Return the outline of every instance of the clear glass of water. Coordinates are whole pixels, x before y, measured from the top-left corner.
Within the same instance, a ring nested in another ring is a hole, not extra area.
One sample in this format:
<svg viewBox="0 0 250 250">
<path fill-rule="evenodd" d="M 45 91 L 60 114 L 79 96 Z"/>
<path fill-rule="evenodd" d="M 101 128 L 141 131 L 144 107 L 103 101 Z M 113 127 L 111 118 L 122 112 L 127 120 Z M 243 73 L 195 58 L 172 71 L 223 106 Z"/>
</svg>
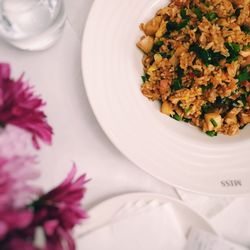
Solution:
<svg viewBox="0 0 250 250">
<path fill-rule="evenodd" d="M 61 35 L 65 23 L 66 17 L 64 0 L 0 0 L 0 37 L 14 46 L 26 50 L 42 50 L 50 47 L 56 42 Z"/>
</svg>

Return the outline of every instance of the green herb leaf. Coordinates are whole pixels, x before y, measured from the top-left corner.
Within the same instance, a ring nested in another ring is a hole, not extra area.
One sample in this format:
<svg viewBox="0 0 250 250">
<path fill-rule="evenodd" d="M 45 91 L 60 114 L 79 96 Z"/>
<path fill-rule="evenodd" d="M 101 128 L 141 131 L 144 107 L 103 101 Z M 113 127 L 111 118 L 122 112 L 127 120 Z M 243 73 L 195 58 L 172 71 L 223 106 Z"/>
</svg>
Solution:
<svg viewBox="0 0 250 250">
<path fill-rule="evenodd" d="M 214 12 L 210 12 L 212 13 L 208 13 L 204 16 L 206 17 L 208 21 L 212 21 L 218 18 L 217 14 Z"/>
<path fill-rule="evenodd" d="M 156 42 L 155 43 L 151 51 L 154 53 L 160 52 L 159 51 L 161 47 L 164 43 L 164 42 L 160 40 Z"/>
<path fill-rule="evenodd" d="M 150 76 L 149 75 L 145 73 L 142 77 L 141 75 L 141 78 L 144 84 L 147 80 L 148 82 L 148 80 Z"/>
<path fill-rule="evenodd" d="M 212 49 L 206 50 L 202 48 L 197 44 L 194 43 L 190 46 L 189 51 L 195 52 L 197 56 L 198 57 L 202 60 L 205 65 L 208 66 L 210 64 L 217 66 L 219 65 L 219 61 L 225 58 L 225 57 L 218 52 L 214 52 Z"/>
<path fill-rule="evenodd" d="M 194 68 L 193 72 L 195 76 L 200 77 L 201 76 L 201 72 L 199 70 L 195 70 Z"/>
<path fill-rule="evenodd" d="M 207 131 L 206 134 L 211 137 L 217 136 L 217 132 L 213 131 Z"/>
<path fill-rule="evenodd" d="M 188 17 L 186 13 L 186 9 L 185 8 L 181 8 L 180 13 L 180 14 L 182 18 L 183 19 L 187 19 Z"/>
<path fill-rule="evenodd" d="M 237 8 L 235 11 L 234 15 L 237 17 L 239 17 L 240 16 L 241 8 Z"/>
<path fill-rule="evenodd" d="M 230 55 L 231 56 L 227 57 L 227 61 L 228 63 L 232 63 L 232 62 L 237 60 L 239 55 L 240 49 L 240 45 L 235 43 L 225 43 L 225 46 L 228 50 Z"/>
<path fill-rule="evenodd" d="M 189 118 L 183 118 L 182 120 L 187 123 L 191 122 L 193 120 Z"/>
<path fill-rule="evenodd" d="M 177 115 L 179 114 L 175 114 L 171 116 L 172 118 L 178 121 L 181 121 L 182 120 L 181 116 Z"/>
<path fill-rule="evenodd" d="M 203 92 L 208 91 L 206 90 L 212 89 L 213 85 L 214 84 L 210 83 L 207 85 L 202 85 L 201 87 Z"/>
<path fill-rule="evenodd" d="M 240 70 L 240 74 L 238 76 L 238 82 L 239 84 L 245 81 L 250 81 L 250 74 L 248 69 L 250 65 L 247 65 L 247 66 L 243 68 Z"/>
<path fill-rule="evenodd" d="M 218 125 L 216 121 L 212 118 L 211 120 L 210 118 L 210 120 L 214 127 L 217 127 Z"/>
<path fill-rule="evenodd" d="M 174 31 L 178 31 L 185 27 L 187 27 L 185 26 L 189 23 L 190 19 L 188 16 L 187 18 L 183 20 L 183 21 L 179 23 L 170 21 L 166 24 L 167 32 L 168 36 L 169 34 L 170 33 Z"/>
<path fill-rule="evenodd" d="M 241 30 L 247 34 L 250 34 L 250 28 L 248 26 L 244 25 L 242 25 L 241 28 Z"/>
<path fill-rule="evenodd" d="M 202 115 L 206 114 L 212 111 L 213 109 L 213 105 L 211 103 L 207 103 L 203 105 L 201 109 L 202 111 Z"/>
<path fill-rule="evenodd" d="M 173 79 L 173 82 L 171 86 L 171 90 L 174 91 L 176 91 L 182 88 L 182 85 L 180 80 L 179 79 L 175 79 L 174 81 Z"/>
<path fill-rule="evenodd" d="M 195 8 L 194 6 L 193 11 L 196 15 L 199 20 L 203 20 L 202 19 L 203 14 L 200 8 L 196 7 Z"/>
</svg>

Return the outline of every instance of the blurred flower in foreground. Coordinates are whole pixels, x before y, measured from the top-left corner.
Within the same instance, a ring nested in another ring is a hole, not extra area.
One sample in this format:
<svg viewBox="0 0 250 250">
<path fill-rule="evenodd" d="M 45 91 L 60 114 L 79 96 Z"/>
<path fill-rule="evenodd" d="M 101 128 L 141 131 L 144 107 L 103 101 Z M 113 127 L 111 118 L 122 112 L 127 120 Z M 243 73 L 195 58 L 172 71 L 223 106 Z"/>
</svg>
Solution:
<svg viewBox="0 0 250 250">
<path fill-rule="evenodd" d="M 34 165 L 35 160 L 31 157 L 21 156 L 23 157 L 13 157 L 8 159 L 0 157 L 0 213 L 5 210 L 12 209 L 20 208 L 24 206 L 30 202 L 39 194 L 39 189 L 32 186 L 29 182 L 39 177 L 39 172 L 35 170 Z"/>
<path fill-rule="evenodd" d="M 86 176 L 83 175 L 75 179 L 76 172 L 76 168 L 74 165 L 72 169 L 65 180 L 60 185 L 49 192 L 39 197 L 30 205 L 26 206 L 24 210 L 18 210 L 17 214 L 13 216 L 17 218 L 20 214 L 20 218 L 14 222 L 6 222 L 6 218 L 11 215 L 11 211 L 0 211 L 0 241 L 1 249 L 6 250 L 22 249 L 23 250 L 75 250 L 75 243 L 72 237 L 72 229 L 84 219 L 86 218 L 86 213 L 81 205 L 81 201 L 84 197 L 85 191 Z M 1 240 L 1 225 L 7 224 L 11 225 L 5 230 Z M 26 211 L 27 214 L 21 214 Z M 20 225 L 18 223 L 20 222 L 24 222 Z"/>
<path fill-rule="evenodd" d="M 23 155 L 28 156 L 32 156 L 37 154 L 36 150 L 31 142 L 32 136 L 29 132 L 18 127 L 13 125 L 8 125 L 4 128 L 0 128 L 0 156 L 6 158 L 11 158 L 15 156 L 21 156 Z"/>
<path fill-rule="evenodd" d="M 24 82 L 21 76 L 18 80 L 14 80 L 10 78 L 11 70 L 9 64 L 0 63 L 0 126 L 4 127 L 9 124 L 14 125 L 26 130 L 32 134 L 32 139 L 35 147 L 39 149 L 38 138 L 42 140 L 46 143 L 51 144 L 52 136 L 52 128 L 47 124 L 45 113 L 40 109 L 46 104 L 38 97 L 34 96 L 33 89 Z"/>
</svg>

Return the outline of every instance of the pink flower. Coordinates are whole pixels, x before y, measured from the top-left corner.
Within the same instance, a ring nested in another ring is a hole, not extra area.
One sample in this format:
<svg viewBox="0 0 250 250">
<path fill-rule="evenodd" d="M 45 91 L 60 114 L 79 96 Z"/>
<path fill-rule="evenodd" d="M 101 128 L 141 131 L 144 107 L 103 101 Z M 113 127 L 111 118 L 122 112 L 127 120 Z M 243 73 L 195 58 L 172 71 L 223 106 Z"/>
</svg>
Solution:
<svg viewBox="0 0 250 250">
<path fill-rule="evenodd" d="M 31 223 L 33 218 L 33 214 L 31 210 L 27 209 L 14 210 L 10 209 L 11 210 L 1 211 L 0 214 L 0 243 L 8 233 L 26 229 Z"/>
<path fill-rule="evenodd" d="M 44 230 L 47 240 L 46 250 L 59 250 L 63 249 L 63 242 L 67 244 L 67 250 L 74 250 L 75 246 L 74 241 L 71 235 L 71 231 L 75 225 L 80 223 L 86 217 L 86 213 L 81 206 L 81 200 L 84 196 L 86 190 L 84 185 L 87 182 L 85 174 L 74 180 L 76 172 L 76 168 L 74 165 L 71 171 L 68 176 L 63 183 L 46 194 L 42 196 L 39 200 L 34 203 L 35 215 L 35 224 L 43 226 Z"/>
<path fill-rule="evenodd" d="M 31 156 L 36 154 L 35 150 L 36 151 L 31 142 L 31 137 L 30 133 L 18 127 L 12 125 L 8 125 L 4 128 L 0 128 L 0 156 L 6 158 L 11 158 L 15 156 L 20 156 L 24 155 L 27 156 Z"/>
<path fill-rule="evenodd" d="M 32 187 L 28 182 L 35 179 L 40 175 L 34 168 L 34 158 L 30 157 L 14 157 L 7 159 L 0 157 L 0 213 L 9 209 L 21 208 L 30 202 L 39 192 L 38 188 Z"/>
<path fill-rule="evenodd" d="M 10 124 L 17 126 L 28 131 L 32 134 L 33 143 L 36 148 L 39 148 L 38 138 L 51 145 L 52 137 L 52 128 L 47 124 L 45 113 L 40 109 L 46 104 L 39 98 L 33 95 L 33 89 L 25 83 L 23 81 L 21 76 L 17 81 L 10 78 L 11 69 L 9 64 L 0 64 L 0 124 L 3 126 Z"/>
</svg>

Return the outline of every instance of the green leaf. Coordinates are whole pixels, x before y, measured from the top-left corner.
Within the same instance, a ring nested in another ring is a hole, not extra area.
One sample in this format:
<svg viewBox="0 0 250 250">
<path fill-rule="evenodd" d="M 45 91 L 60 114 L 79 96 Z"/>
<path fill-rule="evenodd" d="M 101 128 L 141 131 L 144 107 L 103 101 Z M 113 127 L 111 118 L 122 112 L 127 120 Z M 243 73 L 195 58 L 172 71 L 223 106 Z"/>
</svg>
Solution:
<svg viewBox="0 0 250 250">
<path fill-rule="evenodd" d="M 141 75 L 141 78 L 144 84 L 147 80 L 148 82 L 148 80 L 150 76 L 149 75 L 145 73 L 142 77 Z"/>
<path fill-rule="evenodd" d="M 239 17 L 240 16 L 241 8 L 237 8 L 235 11 L 234 15 L 237 17 Z"/>
<path fill-rule="evenodd" d="M 225 58 L 225 57 L 218 52 L 214 52 L 212 49 L 206 50 L 202 48 L 197 44 L 194 43 L 190 46 L 189 51 L 195 52 L 197 56 L 198 57 L 202 60 L 205 65 L 208 66 L 210 64 L 217 66 L 219 65 L 219 61 Z"/>
<path fill-rule="evenodd" d="M 225 46 L 228 50 L 230 55 L 231 56 L 227 57 L 227 61 L 228 63 L 232 63 L 232 62 L 237 60 L 239 55 L 240 49 L 240 45 L 235 43 L 225 43 Z"/>
<path fill-rule="evenodd" d="M 243 68 L 240 70 L 240 74 L 238 76 L 238 82 L 239 84 L 245 81 L 250 81 L 250 74 L 248 69 L 250 65 L 247 65 L 247 66 Z"/>
<path fill-rule="evenodd" d="M 187 19 L 188 17 L 186 13 L 186 9 L 185 8 L 181 8 L 180 13 L 180 14 L 182 18 L 183 19 Z"/>
<path fill-rule="evenodd" d="M 196 7 L 195 8 L 194 6 L 193 11 L 196 15 L 199 20 L 203 20 L 202 19 L 203 14 L 200 8 Z"/>
<path fill-rule="evenodd" d="M 182 120 L 181 116 L 177 115 L 179 114 L 175 114 L 171 116 L 172 118 L 178 121 L 181 121 Z"/>
<path fill-rule="evenodd" d="M 206 17 L 208 21 L 212 21 L 218 18 L 217 14 L 214 12 L 210 12 L 212 13 L 208 13 L 204 16 Z"/>
<path fill-rule="evenodd" d="M 209 85 L 202 85 L 201 87 L 203 92 L 207 91 L 208 90 L 213 88 L 213 84 L 211 83 L 207 84 Z"/>
<path fill-rule="evenodd" d="M 198 70 L 194 69 L 193 72 L 195 76 L 200 77 L 201 76 L 201 72 Z"/>
<path fill-rule="evenodd" d="M 212 111 L 213 109 L 213 105 L 211 103 L 207 103 L 203 105 L 201 109 L 202 111 L 202 115 L 206 114 Z"/>
<path fill-rule="evenodd" d="M 168 33 L 175 31 L 178 31 L 185 27 L 187 27 L 185 26 L 189 23 L 190 19 L 188 16 L 186 19 L 179 23 L 170 21 L 166 24 L 167 32 Z"/>
<path fill-rule="evenodd" d="M 214 127 L 217 127 L 218 125 L 216 121 L 212 118 L 211 120 L 210 118 L 210 120 Z"/>
<path fill-rule="evenodd" d="M 193 120 L 189 118 L 183 118 L 182 120 L 187 123 L 191 122 Z"/>
<path fill-rule="evenodd" d="M 178 79 L 174 79 L 172 85 L 171 84 L 171 89 L 172 91 L 176 91 L 182 88 L 182 85 L 180 80 Z"/>
<path fill-rule="evenodd" d="M 154 53 L 160 52 L 159 51 L 161 47 L 164 43 L 164 42 L 160 40 L 156 42 L 155 43 L 151 51 Z"/>
<path fill-rule="evenodd" d="M 250 28 L 248 26 L 244 25 L 242 25 L 241 28 L 241 30 L 247 34 L 250 34 Z"/>
<path fill-rule="evenodd" d="M 213 131 L 207 131 L 206 134 L 211 137 L 217 136 L 217 132 Z"/>
</svg>

